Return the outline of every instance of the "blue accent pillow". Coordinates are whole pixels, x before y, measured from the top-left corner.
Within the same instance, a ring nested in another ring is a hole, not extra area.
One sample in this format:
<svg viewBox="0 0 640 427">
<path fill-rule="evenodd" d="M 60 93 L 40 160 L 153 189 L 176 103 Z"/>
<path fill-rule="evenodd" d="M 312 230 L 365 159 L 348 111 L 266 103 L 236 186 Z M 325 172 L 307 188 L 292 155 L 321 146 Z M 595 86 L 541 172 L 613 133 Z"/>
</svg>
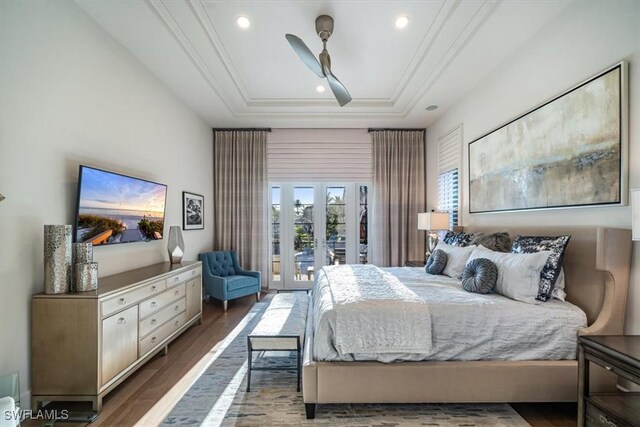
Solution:
<svg viewBox="0 0 640 427">
<path fill-rule="evenodd" d="M 426 263 L 425 270 L 428 274 L 436 275 L 440 275 L 446 266 L 447 261 L 448 257 L 445 251 L 440 249 L 436 249 L 429 257 Z"/>
<path fill-rule="evenodd" d="M 550 299 L 561 270 L 567 245 L 568 245 L 571 235 L 564 236 L 516 236 L 513 240 L 511 253 L 534 253 L 544 251 L 550 251 L 552 252 L 542 270 L 540 276 L 540 280 L 537 300 L 546 301 Z"/>
<path fill-rule="evenodd" d="M 462 285 L 463 289 L 469 292 L 486 294 L 490 292 L 496 285 L 498 277 L 498 270 L 496 264 L 487 258 L 475 258 L 468 262 L 462 275 Z"/>
</svg>

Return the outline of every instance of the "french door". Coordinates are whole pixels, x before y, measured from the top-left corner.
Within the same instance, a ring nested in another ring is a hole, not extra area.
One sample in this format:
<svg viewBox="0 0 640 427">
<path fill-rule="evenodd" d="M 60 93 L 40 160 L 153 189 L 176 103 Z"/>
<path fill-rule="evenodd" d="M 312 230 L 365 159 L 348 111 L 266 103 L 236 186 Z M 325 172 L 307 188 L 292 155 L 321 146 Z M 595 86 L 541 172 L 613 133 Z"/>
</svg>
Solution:
<svg viewBox="0 0 640 427">
<path fill-rule="evenodd" d="M 366 263 L 368 243 L 368 185 L 352 183 L 275 183 L 270 185 L 270 205 L 271 267 L 269 284 L 272 289 L 303 289 L 311 287 L 317 271 L 323 266 L 331 264 Z"/>
</svg>

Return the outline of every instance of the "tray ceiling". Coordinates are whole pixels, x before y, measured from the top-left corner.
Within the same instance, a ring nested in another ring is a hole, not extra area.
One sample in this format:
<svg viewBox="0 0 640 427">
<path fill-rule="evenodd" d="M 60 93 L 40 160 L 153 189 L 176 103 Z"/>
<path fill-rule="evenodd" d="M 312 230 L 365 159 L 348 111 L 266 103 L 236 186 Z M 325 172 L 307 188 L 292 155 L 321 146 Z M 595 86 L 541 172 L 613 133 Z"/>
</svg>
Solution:
<svg viewBox="0 0 640 427">
<path fill-rule="evenodd" d="M 332 127 L 424 127 L 488 75 L 567 5 L 567 1 L 545 2 L 533 1 L 230 1 L 173 0 L 117 1 L 77 0 L 79 5 L 186 103 L 213 126 Z M 320 53 L 322 44 L 314 29 L 314 20 L 320 14 L 330 14 L 335 20 L 334 32 L 328 43 L 333 71 L 351 92 L 353 101 L 341 109 L 328 89 L 319 94 L 315 87 L 325 83 L 304 66 L 284 38 L 285 33 L 292 33 L 302 38 L 314 53 Z M 397 16 L 409 16 L 409 26 L 400 30 L 394 27 Z M 237 16 L 247 16 L 252 24 L 247 30 L 236 26 Z M 433 104 L 440 105 L 438 110 L 429 113 L 424 107 Z"/>
</svg>

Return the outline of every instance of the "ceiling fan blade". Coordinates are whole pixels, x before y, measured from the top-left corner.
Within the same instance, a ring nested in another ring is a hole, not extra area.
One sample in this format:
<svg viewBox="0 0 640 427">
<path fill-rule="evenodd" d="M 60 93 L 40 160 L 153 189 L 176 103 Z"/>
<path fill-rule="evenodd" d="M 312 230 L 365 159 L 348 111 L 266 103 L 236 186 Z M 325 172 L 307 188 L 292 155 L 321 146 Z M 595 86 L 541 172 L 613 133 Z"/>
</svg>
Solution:
<svg viewBox="0 0 640 427">
<path fill-rule="evenodd" d="M 327 79 L 330 87 L 336 98 L 341 106 L 344 106 L 352 100 L 351 96 L 343 84 L 330 72 L 327 75 Z"/>
<path fill-rule="evenodd" d="M 312 52 L 302 40 L 298 37 L 294 35 L 290 34 L 286 34 L 285 36 L 287 40 L 300 58 L 307 66 L 309 68 L 320 77 L 324 78 L 325 76 L 322 70 L 322 68 L 318 60 Z"/>
</svg>

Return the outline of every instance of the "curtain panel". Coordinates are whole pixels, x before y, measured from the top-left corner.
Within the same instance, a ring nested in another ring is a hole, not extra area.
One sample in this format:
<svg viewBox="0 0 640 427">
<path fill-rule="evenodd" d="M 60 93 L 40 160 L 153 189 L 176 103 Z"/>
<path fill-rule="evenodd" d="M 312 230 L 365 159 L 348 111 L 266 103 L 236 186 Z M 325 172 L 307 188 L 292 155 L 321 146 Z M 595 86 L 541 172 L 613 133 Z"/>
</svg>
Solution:
<svg viewBox="0 0 640 427">
<path fill-rule="evenodd" d="M 268 198 L 267 193 L 267 130 L 230 130 L 218 131 L 214 130 L 214 192 L 213 196 L 214 250 L 236 250 L 239 262 L 243 268 L 262 272 L 262 286 L 267 287 L 268 262 L 267 217 Z"/>
<path fill-rule="evenodd" d="M 405 261 L 425 259 L 425 231 L 417 231 L 417 217 L 419 212 L 425 212 L 426 195 L 425 150 L 425 130 L 373 130 L 371 132 L 373 156 L 373 188 L 371 240 L 371 263 L 380 266 L 403 266 Z"/>
</svg>

